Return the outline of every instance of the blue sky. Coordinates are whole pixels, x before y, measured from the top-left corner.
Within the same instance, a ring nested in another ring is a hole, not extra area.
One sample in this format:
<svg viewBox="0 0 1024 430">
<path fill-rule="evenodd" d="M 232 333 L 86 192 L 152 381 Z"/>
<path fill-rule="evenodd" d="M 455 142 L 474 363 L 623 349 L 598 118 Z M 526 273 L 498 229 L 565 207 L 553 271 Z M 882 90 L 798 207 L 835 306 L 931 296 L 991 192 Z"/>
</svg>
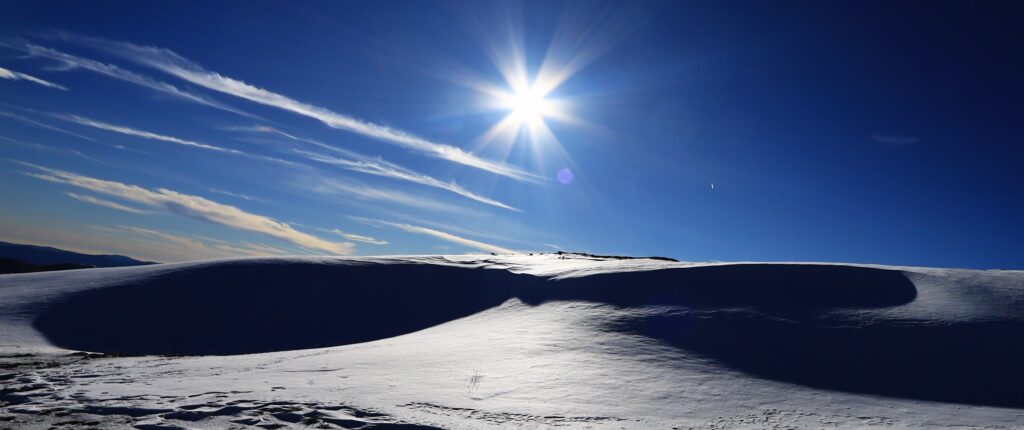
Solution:
<svg viewBox="0 0 1024 430">
<path fill-rule="evenodd" d="M 268 254 L 402 254 L 568 250 L 631 255 L 664 255 L 686 260 L 834 261 L 986 268 L 1024 268 L 1020 98 L 1022 65 L 1012 43 L 1021 37 L 1010 12 L 992 4 L 963 4 L 925 10 L 914 3 L 754 2 L 419 2 L 123 2 L 10 2 L 0 22 L 0 239 L 93 252 L 117 253 L 158 261 Z"/>
</svg>

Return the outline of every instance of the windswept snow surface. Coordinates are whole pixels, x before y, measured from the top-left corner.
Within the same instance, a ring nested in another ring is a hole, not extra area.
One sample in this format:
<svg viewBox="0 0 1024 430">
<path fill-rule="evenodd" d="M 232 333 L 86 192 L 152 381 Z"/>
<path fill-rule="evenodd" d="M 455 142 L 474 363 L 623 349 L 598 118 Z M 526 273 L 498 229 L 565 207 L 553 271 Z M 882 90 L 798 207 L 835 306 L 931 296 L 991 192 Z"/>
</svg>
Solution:
<svg viewBox="0 0 1024 430">
<path fill-rule="evenodd" d="M 232 259 L 163 265 L 0 276 L 0 427 L 221 428 L 550 428 L 1023 428 L 1024 416 L 1024 272 L 801 263 L 693 263 L 546 254 L 540 255 Z"/>
</svg>

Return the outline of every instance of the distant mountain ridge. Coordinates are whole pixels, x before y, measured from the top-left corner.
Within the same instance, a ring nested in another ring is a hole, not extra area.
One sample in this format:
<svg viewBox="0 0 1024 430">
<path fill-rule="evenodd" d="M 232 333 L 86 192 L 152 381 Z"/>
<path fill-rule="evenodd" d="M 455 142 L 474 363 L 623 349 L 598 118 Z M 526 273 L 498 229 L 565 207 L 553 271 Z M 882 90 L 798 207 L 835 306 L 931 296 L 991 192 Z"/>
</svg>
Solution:
<svg viewBox="0 0 1024 430">
<path fill-rule="evenodd" d="M 93 268 L 95 266 L 73 263 L 64 263 L 48 265 L 41 265 L 29 263 L 13 259 L 0 257 L 0 274 L 24 273 L 66 270 L 89 268 Z"/>
<path fill-rule="evenodd" d="M 0 242 L 0 258 L 15 260 L 32 265 L 48 266 L 59 265 L 86 267 L 109 267 L 134 266 L 155 264 L 151 262 L 143 261 L 120 255 L 99 255 L 78 253 L 51 247 Z"/>
</svg>

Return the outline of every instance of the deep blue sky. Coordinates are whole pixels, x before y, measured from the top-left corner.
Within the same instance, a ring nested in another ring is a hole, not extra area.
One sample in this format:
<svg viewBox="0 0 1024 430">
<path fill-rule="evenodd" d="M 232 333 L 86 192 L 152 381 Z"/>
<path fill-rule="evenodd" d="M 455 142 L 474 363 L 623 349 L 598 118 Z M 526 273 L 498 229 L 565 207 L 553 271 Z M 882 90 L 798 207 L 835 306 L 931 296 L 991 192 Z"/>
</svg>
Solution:
<svg viewBox="0 0 1024 430">
<path fill-rule="evenodd" d="M 924 4 L 917 2 L 621 2 L 320 2 L 32 2 L 7 2 L 0 26 L 0 240 L 123 254 L 160 261 L 271 253 L 397 254 L 560 249 L 632 255 L 664 255 L 686 260 L 832 261 L 984 268 L 1024 268 L 1022 97 L 1019 13 L 991 2 Z M 487 132 L 515 113 L 496 93 L 516 93 L 505 77 L 521 69 L 530 81 L 550 83 L 547 116 Z"/>
</svg>

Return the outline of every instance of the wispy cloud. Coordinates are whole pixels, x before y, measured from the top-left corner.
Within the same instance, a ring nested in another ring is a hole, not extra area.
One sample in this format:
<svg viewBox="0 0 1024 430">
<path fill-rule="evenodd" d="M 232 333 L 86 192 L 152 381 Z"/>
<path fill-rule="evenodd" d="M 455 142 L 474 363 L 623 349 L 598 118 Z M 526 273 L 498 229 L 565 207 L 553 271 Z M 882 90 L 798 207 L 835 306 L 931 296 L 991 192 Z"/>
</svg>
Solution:
<svg viewBox="0 0 1024 430">
<path fill-rule="evenodd" d="M 288 165 L 294 167 L 299 165 L 296 163 L 278 158 L 254 154 L 238 150 L 203 143 L 167 135 L 160 134 L 119 125 L 111 124 L 75 115 L 57 114 L 51 114 L 52 116 L 81 125 L 131 136 L 152 140 L 165 142 L 207 150 L 242 156 L 253 159 Z"/>
<path fill-rule="evenodd" d="M 295 252 L 263 244 L 258 244 L 250 242 L 242 242 L 240 246 L 241 249 L 248 250 L 254 253 L 253 255 L 293 255 Z M 219 245 L 214 245 L 220 249 L 226 249 Z"/>
<path fill-rule="evenodd" d="M 373 187 L 356 181 L 342 181 L 331 178 L 318 177 L 313 185 L 307 188 L 315 192 L 333 194 L 340 193 L 352 196 L 362 200 L 369 200 L 399 204 L 405 206 L 436 211 L 455 212 L 463 211 L 463 208 L 429 199 L 416 195 L 394 190 Z"/>
<path fill-rule="evenodd" d="M 80 151 L 72 149 L 38 144 L 38 143 L 27 142 L 0 135 L 0 140 L 25 147 L 40 151 L 71 154 L 99 164 L 107 164 L 106 162 L 85 154 Z"/>
<path fill-rule="evenodd" d="M 301 150 L 294 150 L 298 153 L 312 160 L 340 166 L 348 170 L 415 183 L 452 192 L 475 201 L 513 211 L 520 212 L 520 210 L 499 201 L 473 193 L 454 182 L 445 182 L 429 176 L 415 172 L 405 168 L 383 160 L 365 159 L 350 159 L 334 157 Z"/>
<path fill-rule="evenodd" d="M 128 226 L 111 226 L 91 225 L 91 229 L 122 235 L 126 233 L 132 236 L 153 244 L 162 254 L 170 256 L 172 260 L 189 260 L 248 256 L 253 257 L 273 255 L 285 255 L 289 253 L 273 247 L 245 242 L 238 244 L 233 244 L 217 239 L 199 236 L 184 236 L 147 228 Z"/>
<path fill-rule="evenodd" d="M 47 87 L 57 89 L 63 91 L 69 90 L 64 86 L 47 81 L 27 74 L 0 67 L 0 78 L 14 80 L 23 80 Z"/>
<path fill-rule="evenodd" d="M 216 258 L 229 256 L 214 251 L 202 241 L 194 238 L 177 235 L 149 229 L 127 226 L 110 227 L 100 226 L 92 226 L 94 229 L 112 232 L 126 232 L 149 238 L 154 238 L 177 245 L 183 249 L 181 253 L 190 257 L 189 259 Z"/>
<path fill-rule="evenodd" d="M 4 111 L 0 111 L 0 116 L 2 116 L 22 122 L 36 127 L 49 130 L 94 142 L 98 142 L 97 140 L 77 133 L 54 126 L 29 118 L 9 112 Z"/>
<path fill-rule="evenodd" d="M 131 128 L 102 122 L 75 115 L 61 115 L 59 114 L 54 116 L 61 119 L 86 126 L 118 133 L 153 140 L 161 141 L 210 150 L 239 154 L 243 154 L 242 151 L 215 146 L 184 139 Z"/>
<path fill-rule="evenodd" d="M 115 202 L 87 195 L 85 195 L 68 192 L 67 195 L 77 200 L 112 209 L 138 214 L 146 214 L 150 212 L 120 204 Z"/>
<path fill-rule="evenodd" d="M 212 188 L 208 191 L 215 193 L 250 201 L 266 202 L 262 199 L 245 194 L 226 191 L 220 189 Z"/>
<path fill-rule="evenodd" d="M 514 254 L 518 251 L 462 237 L 449 233 L 429 228 L 400 223 L 396 223 L 384 221 L 377 221 L 378 223 L 400 229 L 407 232 L 432 236 L 443 240 L 479 250 L 501 254 Z"/>
<path fill-rule="evenodd" d="M 211 258 L 227 257 L 281 255 L 282 251 L 275 248 L 259 245 L 247 244 L 236 246 L 220 240 L 201 237 L 188 237 L 145 228 L 126 226 L 120 226 L 121 229 L 141 235 L 153 237 L 187 246 Z"/>
<path fill-rule="evenodd" d="M 431 156 L 519 180 L 530 181 L 540 181 L 541 177 L 505 163 L 484 159 L 455 146 L 431 141 L 404 131 L 362 120 L 288 97 L 206 69 L 197 63 L 187 59 L 168 49 L 144 46 L 77 35 L 73 36 L 61 35 L 66 40 L 90 46 L 169 74 L 196 85 L 265 105 L 291 112 L 317 120 L 332 128 L 344 130 L 413 150 Z"/>
<path fill-rule="evenodd" d="M 467 190 L 453 181 L 447 182 L 419 173 L 377 157 L 371 157 L 357 153 L 353 151 L 327 144 L 314 139 L 298 137 L 269 126 L 251 126 L 249 127 L 231 127 L 227 130 L 275 134 L 296 142 L 299 142 L 331 151 L 344 157 L 337 157 L 296 149 L 294 151 L 310 160 L 339 166 L 348 170 L 378 176 L 415 183 L 445 190 L 482 203 L 514 211 L 521 212 L 520 210 L 497 200 L 482 196 Z"/>
<path fill-rule="evenodd" d="M 389 244 L 387 241 L 376 239 L 372 237 L 345 232 L 341 230 L 337 229 L 320 229 L 321 231 L 330 232 L 336 234 L 345 238 L 353 241 L 377 245 L 385 245 Z"/>
<path fill-rule="evenodd" d="M 44 58 L 59 62 L 65 70 L 82 69 L 141 86 L 185 100 L 245 116 L 252 117 L 252 115 L 234 108 L 205 96 L 183 90 L 171 84 L 161 81 L 109 64 L 67 53 L 21 40 L 0 40 L 0 46 L 21 51 L 35 57 Z"/>
<path fill-rule="evenodd" d="M 349 242 L 337 242 L 329 241 L 296 230 L 288 224 L 267 217 L 246 212 L 236 207 L 219 203 L 199 196 L 185 194 L 162 188 L 151 190 L 138 186 L 84 176 L 73 173 L 25 163 L 21 163 L 43 173 L 27 173 L 32 177 L 56 183 L 65 184 L 172 213 L 220 225 L 257 233 L 287 241 L 305 248 L 318 250 L 336 254 L 350 254 L 354 252 L 355 245 Z"/>
</svg>

